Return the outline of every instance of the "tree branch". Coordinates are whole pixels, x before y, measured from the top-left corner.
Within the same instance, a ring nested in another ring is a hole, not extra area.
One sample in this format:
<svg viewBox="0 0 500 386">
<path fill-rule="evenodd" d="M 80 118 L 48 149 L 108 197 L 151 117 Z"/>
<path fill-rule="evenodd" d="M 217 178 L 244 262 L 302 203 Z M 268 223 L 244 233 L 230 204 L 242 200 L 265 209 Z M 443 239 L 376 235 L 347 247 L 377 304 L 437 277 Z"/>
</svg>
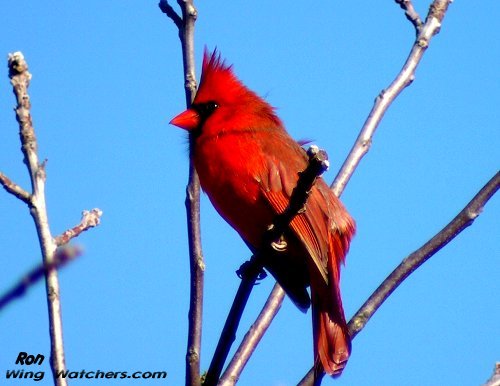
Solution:
<svg viewBox="0 0 500 386">
<path fill-rule="evenodd" d="M 57 246 L 61 246 L 67 244 L 71 239 L 76 237 L 85 231 L 93 227 L 95 227 L 100 224 L 100 219 L 102 215 L 102 210 L 95 208 L 90 211 L 86 211 L 86 210 L 82 212 L 82 218 L 79 224 L 63 233 L 55 238 L 55 242 Z"/>
<path fill-rule="evenodd" d="M 203 299 L 204 275 L 205 268 L 201 241 L 200 218 L 200 188 L 198 176 L 190 157 L 189 172 L 185 203 L 187 214 L 188 237 L 190 261 L 190 303 L 188 315 L 189 324 L 188 329 L 188 337 L 186 359 L 186 385 L 201 386 L 200 361 L 201 347 Z M 177 0 L 182 12 L 182 18 L 177 14 L 166 0 L 160 0 L 159 7 L 174 23 L 178 29 L 182 52 L 186 107 L 190 106 L 194 98 L 197 87 L 195 71 L 194 38 L 195 24 L 197 17 L 197 11 L 192 0 Z M 189 138 L 192 143 L 193 138 Z"/>
<path fill-rule="evenodd" d="M 56 386 L 67 386 L 67 380 L 55 374 L 59 371 L 66 370 L 63 340 L 62 320 L 59 283 L 57 269 L 59 267 L 76 257 L 77 253 L 68 253 L 71 249 L 57 250 L 57 240 L 52 237 L 49 225 L 45 194 L 45 184 L 46 178 L 45 165 L 46 161 L 40 163 L 37 150 L 38 146 L 30 112 L 31 104 L 27 91 L 31 78 L 27 64 L 21 51 L 9 55 L 8 60 L 9 75 L 17 104 L 15 111 L 19 127 L 19 132 L 24 160 L 29 173 L 31 184 L 31 194 L 27 192 L 0 173 L 0 182 L 6 191 L 14 195 L 27 204 L 35 224 L 44 264 L 28 273 L 21 283 L 14 287 L 0 300 L 0 304 L 3 306 L 23 293 L 44 274 L 46 287 L 49 322 L 49 331 L 51 343 L 51 355 L 50 364 Z M 60 236 L 67 241 L 79 231 L 84 231 L 85 225 L 79 230 L 78 226 Z M 101 214 L 100 210 L 95 209 L 96 213 Z"/>
<path fill-rule="evenodd" d="M 387 89 L 383 90 L 376 99 L 375 103 L 356 140 L 354 145 L 331 186 L 335 194 L 339 196 L 344 189 L 363 156 L 368 152 L 371 145 L 373 136 L 378 126 L 386 111 L 403 89 L 410 85 L 414 79 L 416 69 L 420 62 L 429 44 L 432 37 L 439 32 L 442 20 L 451 1 L 449 0 L 435 0 L 431 5 L 425 23 L 421 28 L 418 34 L 408 57 L 401 71 Z M 406 2 L 407 5 L 412 3 Z"/>
<path fill-rule="evenodd" d="M 497 172 L 488 182 L 453 220 L 421 247 L 406 257 L 380 285 L 349 321 L 348 325 L 350 334 L 352 340 L 363 329 L 368 321 L 384 302 L 405 279 L 437 252 L 445 246 L 466 228 L 472 224 L 482 211 L 484 206 L 493 195 L 497 192 L 500 187 L 500 172 Z M 298 385 L 312 385 L 313 380 L 314 368 L 312 368 Z"/>
<path fill-rule="evenodd" d="M 183 21 L 181 17 L 178 14 L 166 0 L 160 0 L 159 5 L 160 10 L 168 16 L 174 23 L 180 31 L 183 27 Z"/>
<path fill-rule="evenodd" d="M 194 99 L 197 88 L 197 84 L 195 72 L 194 36 L 195 28 L 195 24 L 198 15 L 193 0 L 178 0 L 178 4 L 180 5 L 182 11 L 183 27 L 180 31 L 180 37 L 182 48 L 185 85 L 186 103 L 187 107 L 189 107 Z"/>
<path fill-rule="evenodd" d="M 279 310 L 285 296 L 285 292 L 280 285 L 276 283 L 263 308 L 257 318 L 248 331 L 220 379 L 218 386 L 227 386 L 234 385 L 238 380 L 249 359 L 262 338 L 264 334 Z"/>
<path fill-rule="evenodd" d="M 225 324 L 211 363 L 203 386 L 213 386 L 217 384 L 223 367 L 232 344 L 234 342 L 236 333 L 242 314 L 255 283 L 263 272 L 265 260 L 274 254 L 279 252 L 282 247 L 280 240 L 293 218 L 304 209 L 312 187 L 318 176 L 322 174 L 328 167 L 327 155 L 316 146 L 311 146 L 308 151 L 309 161 L 307 168 L 299 174 L 298 182 L 291 195 L 288 206 L 282 213 L 277 215 L 265 233 L 262 246 L 252 257 L 249 262 L 244 263 L 240 269 L 242 279 Z"/>
<path fill-rule="evenodd" d="M 182 12 L 182 18 L 178 15 L 168 2 L 168 0 L 160 0 L 159 5 L 160 10 L 166 14 L 174 23 L 178 29 L 182 51 L 186 100 L 186 104 L 188 108 L 193 100 L 196 92 L 197 86 L 195 71 L 194 38 L 195 24 L 198 14 L 193 0 L 177 0 Z"/>
<path fill-rule="evenodd" d="M 56 245 L 51 235 L 49 225 L 45 199 L 45 163 L 40 164 L 38 160 L 37 144 L 30 111 L 31 104 L 27 90 L 31 78 L 26 61 L 20 51 L 9 55 L 8 61 L 9 75 L 17 101 L 16 116 L 19 125 L 24 161 L 28 168 L 33 193 L 30 202 L 30 212 L 34 220 L 39 240 L 43 258 L 43 265 L 48 266 L 55 266 L 55 258 Z M 51 342 L 51 367 L 56 385 L 62 386 L 67 384 L 66 380 L 56 376 L 56 371 L 66 369 L 64 352 L 61 307 L 58 275 L 56 270 L 52 269 L 45 272 L 47 299 L 49 315 L 49 326 Z"/>
<path fill-rule="evenodd" d="M 13 195 L 28 205 L 31 205 L 31 196 L 29 193 L 9 179 L 6 175 L 0 172 L 0 183 L 4 188 L 7 192 Z"/>
<path fill-rule="evenodd" d="M 422 20 L 421 20 L 419 15 L 414 8 L 413 4 L 412 4 L 411 0 L 395 0 L 396 3 L 400 5 L 401 8 L 405 11 L 405 15 L 407 18 L 413 25 L 415 28 L 417 36 L 423 24 Z"/>
<path fill-rule="evenodd" d="M 356 313 L 348 324 L 351 338 L 354 338 L 364 327 L 370 318 L 394 290 L 413 272 L 466 228 L 471 225 L 476 218 L 480 215 L 486 202 L 496 193 L 500 186 L 500 172 L 497 172 L 477 194 L 453 220 L 445 227 L 420 248 L 412 253 L 402 261 L 398 267 L 388 276 Z"/>
<path fill-rule="evenodd" d="M 187 220 L 190 263 L 190 301 L 188 315 L 189 324 L 188 327 L 188 335 L 186 359 L 186 385 L 197 386 L 201 385 L 200 359 L 201 355 L 202 322 L 203 304 L 204 274 L 205 267 L 201 243 L 200 212 L 200 188 L 198 176 L 191 160 L 189 168 L 189 175 L 188 184 L 186 190 L 186 198 L 185 202 L 188 221 Z"/>
</svg>

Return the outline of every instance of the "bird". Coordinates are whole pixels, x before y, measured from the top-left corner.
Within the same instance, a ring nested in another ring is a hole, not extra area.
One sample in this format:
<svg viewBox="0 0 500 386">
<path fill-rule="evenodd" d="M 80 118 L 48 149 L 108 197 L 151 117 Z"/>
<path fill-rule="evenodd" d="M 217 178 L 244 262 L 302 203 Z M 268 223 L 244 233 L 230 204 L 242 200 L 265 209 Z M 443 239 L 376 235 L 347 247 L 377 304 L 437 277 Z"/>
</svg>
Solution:
<svg viewBox="0 0 500 386">
<path fill-rule="evenodd" d="M 300 173 L 307 167 L 308 157 L 304 148 L 289 135 L 274 108 L 237 78 L 231 65 L 227 65 L 216 48 L 210 53 L 205 47 L 200 82 L 194 100 L 188 109 L 173 118 L 169 123 L 190 132 L 190 154 L 202 188 L 217 211 L 236 231 L 253 252 L 258 251 L 265 240 L 265 233 L 274 218 L 285 210 Z M 340 289 L 340 271 L 355 231 L 355 222 L 321 176 L 314 183 L 304 209 L 293 218 L 283 235 L 280 250 L 265 259 L 264 266 L 273 276 L 296 306 L 304 312 L 312 307 L 312 319 L 315 374 L 324 372 L 335 377 L 340 375 L 345 367 L 351 352 L 351 342 L 342 304 Z"/>
</svg>

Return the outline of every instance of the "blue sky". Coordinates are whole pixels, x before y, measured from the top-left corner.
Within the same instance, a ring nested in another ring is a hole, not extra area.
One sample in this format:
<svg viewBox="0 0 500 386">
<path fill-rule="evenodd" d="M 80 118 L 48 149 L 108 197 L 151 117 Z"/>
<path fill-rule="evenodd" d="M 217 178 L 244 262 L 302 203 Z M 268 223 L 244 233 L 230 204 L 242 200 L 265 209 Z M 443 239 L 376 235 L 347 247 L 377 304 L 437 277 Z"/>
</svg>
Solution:
<svg viewBox="0 0 500 386">
<path fill-rule="evenodd" d="M 173 24 L 158 9 L 157 2 L 111 1 L 64 2 L 53 8 L 39 2 L 18 1 L 0 8 L 0 56 L 5 59 L 0 85 L 0 170 L 27 189 L 29 180 L 21 155 L 6 64 L 7 53 L 22 50 L 34 75 L 30 89 L 40 157 L 48 159 L 47 201 L 54 236 L 79 222 L 81 210 L 99 207 L 104 213 L 101 225 L 76 240 L 86 253 L 60 273 L 67 365 L 70 370 L 137 371 L 168 371 L 167 381 L 135 381 L 130 384 L 183 384 L 189 281 L 184 201 L 187 176 L 187 145 L 185 133 L 167 123 L 185 107 L 179 41 Z M 357 221 L 358 229 L 341 280 L 346 315 L 350 318 L 381 281 L 406 256 L 448 223 L 499 168 L 500 129 L 498 1 L 486 0 L 481 3 L 458 1 L 451 4 L 440 34 L 434 37 L 412 84 L 388 111 L 375 136 L 373 145 L 344 192 L 343 201 Z M 240 78 L 275 106 L 293 137 L 311 139 L 330 154 L 331 170 L 324 176 L 330 183 L 347 154 L 378 93 L 391 82 L 406 58 L 414 37 L 414 29 L 394 2 L 329 2 L 293 5 L 288 2 L 210 2 L 199 2 L 196 30 L 197 77 L 204 46 L 219 48 Z M 416 272 L 391 296 L 355 340 L 351 359 L 340 380 L 325 379 L 323 385 L 476 385 L 485 382 L 500 357 L 499 258 L 499 198 L 494 196 L 475 223 Z M 202 365 L 206 370 L 239 280 L 233 272 L 251 255 L 236 233 L 216 214 L 205 195 L 202 199 L 202 226 L 206 271 Z M 241 377 L 240 385 L 294 385 L 312 364 L 311 314 L 303 315 L 287 300 Z M 13 368 L 18 352 L 42 353 L 48 358 L 40 369 L 48 371 L 42 384 L 50 384 L 48 326 L 44 287 L 41 282 L 0 314 L 0 377 Z M 1 190 L 0 197 L 1 293 L 41 260 L 35 230 L 26 206 Z M 270 277 L 253 290 L 238 339 L 262 307 L 273 284 Z M 429 1 L 413 2 L 423 17 Z M 95 380 L 94 384 L 123 385 L 125 381 Z"/>
</svg>

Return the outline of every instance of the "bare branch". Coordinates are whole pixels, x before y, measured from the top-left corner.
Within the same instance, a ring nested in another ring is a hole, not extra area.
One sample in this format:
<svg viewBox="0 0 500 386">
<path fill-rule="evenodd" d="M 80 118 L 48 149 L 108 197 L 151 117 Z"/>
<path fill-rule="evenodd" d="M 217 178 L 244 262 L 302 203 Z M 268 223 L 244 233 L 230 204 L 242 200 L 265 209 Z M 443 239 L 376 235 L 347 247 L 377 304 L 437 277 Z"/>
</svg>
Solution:
<svg viewBox="0 0 500 386">
<path fill-rule="evenodd" d="M 373 136 L 378 126 L 386 111 L 403 89 L 407 87 L 414 79 L 416 69 L 420 62 L 424 53 L 428 46 L 432 37 L 439 32 L 442 20 L 451 1 L 449 0 L 435 0 L 431 5 L 425 23 L 420 30 L 409 55 L 401 71 L 387 89 L 383 90 L 376 99 L 373 107 L 358 136 L 354 145 L 331 186 L 335 194 L 339 196 L 345 187 L 361 159 L 368 151 L 371 145 Z"/>
<path fill-rule="evenodd" d="M 236 333 L 242 314 L 255 283 L 264 273 L 263 269 L 266 259 L 271 258 L 279 249 L 280 239 L 294 217 L 304 209 L 312 187 L 318 176 L 328 169 L 327 155 L 316 146 L 311 146 L 308 151 L 309 161 L 307 168 L 299 174 L 298 182 L 291 195 L 289 203 L 284 211 L 275 217 L 264 236 L 261 248 L 255 252 L 250 261 L 243 264 L 239 271 L 242 279 L 229 313 L 204 382 L 204 386 L 212 386 L 217 384 L 223 367 L 232 344 L 234 342 Z M 281 289 L 278 287 L 274 293 L 278 295 Z M 259 340 L 251 337 L 254 342 Z"/>
<path fill-rule="evenodd" d="M 55 254 L 54 261 L 50 264 L 41 264 L 30 271 L 20 279 L 16 285 L 15 285 L 0 298 L 0 311 L 12 301 L 24 295 L 30 287 L 37 283 L 47 272 L 61 268 L 69 262 L 74 260 L 81 255 L 81 250 L 77 247 L 65 247 L 63 248 L 58 248 Z"/>
<path fill-rule="evenodd" d="M 188 236 L 190 260 L 190 303 L 188 315 L 189 324 L 188 329 L 188 337 L 186 359 L 186 385 L 197 386 L 201 384 L 200 365 L 203 300 L 204 274 L 205 269 L 201 241 L 200 218 L 200 188 L 198 176 L 190 157 L 188 184 L 186 188 L 186 198 L 185 202 L 187 214 Z M 194 39 L 195 24 L 197 17 L 197 11 L 192 0 L 177 0 L 182 12 L 182 17 L 179 16 L 166 0 L 160 0 L 159 5 L 161 11 L 171 18 L 178 29 L 182 52 L 185 94 L 187 108 L 191 105 L 195 95 L 197 87 L 195 71 Z"/>
<path fill-rule="evenodd" d="M 202 386 L 214 386 L 218 384 L 219 378 L 231 346 L 235 339 L 237 330 L 241 319 L 242 314 L 249 298 L 251 292 L 259 276 L 264 274 L 261 263 L 261 257 L 256 254 L 242 267 L 245 267 L 240 284 L 229 312 L 220 337 L 209 368 Z M 240 267 L 240 271 L 244 270 Z"/>
<path fill-rule="evenodd" d="M 187 214 L 188 236 L 190 259 L 190 306 L 188 314 L 189 321 L 186 360 L 186 385 L 197 386 L 201 384 L 200 363 L 201 349 L 204 273 L 205 268 L 201 240 L 200 211 L 200 188 L 199 179 L 190 154 L 189 173 L 185 202 Z M 183 20 L 183 28 L 179 32 L 182 48 L 185 85 L 186 106 L 189 107 L 194 99 L 197 87 L 195 71 L 194 38 L 194 28 L 197 12 L 192 1 L 179 2 L 182 8 Z M 194 147 L 190 145 L 190 152 Z M 194 139 L 190 137 L 190 143 Z"/>
<path fill-rule="evenodd" d="M 172 7 L 168 2 L 167 0 L 160 0 L 159 5 L 160 10 L 168 16 L 172 20 L 179 30 L 181 30 L 182 29 L 183 21 L 182 19 Z"/>
<path fill-rule="evenodd" d="M 19 132 L 24 158 L 30 177 L 32 193 L 30 194 L 14 183 L 4 175 L 0 173 L 0 182 L 6 190 L 27 204 L 35 224 L 42 254 L 43 264 L 26 275 L 22 282 L 15 286 L 4 296 L 0 300 L 2 306 L 21 295 L 45 274 L 45 279 L 49 319 L 49 331 L 51 343 L 51 355 L 50 364 L 56 386 L 64 386 L 68 383 L 65 378 L 58 377 L 56 373 L 66 369 L 63 340 L 62 320 L 59 283 L 57 269 L 78 255 L 74 248 L 57 249 L 58 245 L 64 244 L 81 232 L 98 224 L 101 211 L 97 209 L 85 214 L 81 224 L 55 239 L 52 237 L 49 225 L 45 194 L 45 186 L 46 176 L 45 167 L 46 161 L 39 162 L 37 150 L 37 142 L 30 111 L 31 105 L 29 96 L 27 91 L 31 78 L 25 58 L 21 52 L 9 54 L 8 61 L 9 74 L 17 104 L 15 111 L 17 120 L 19 124 Z"/>
<path fill-rule="evenodd" d="M 31 195 L 26 191 L 7 177 L 7 176 L 0 172 L 0 183 L 4 188 L 7 192 L 13 195 L 22 201 L 29 205 L 31 205 Z"/>
<path fill-rule="evenodd" d="M 465 229 L 472 224 L 482 211 L 484 206 L 493 195 L 497 192 L 500 187 L 500 172 L 497 172 L 488 182 L 464 208 L 451 222 L 421 247 L 412 253 L 401 262 L 398 266 L 382 283 L 356 313 L 351 319 L 348 324 L 350 336 L 352 340 L 363 329 L 368 321 L 383 303 L 406 278 L 437 252 L 446 245 Z M 300 386 L 312 385 L 314 377 L 314 366 L 299 383 Z"/>
<path fill-rule="evenodd" d="M 17 52 L 8 56 L 9 75 L 17 101 L 16 118 L 19 124 L 21 142 L 24 161 L 28 168 L 32 187 L 32 198 L 30 204 L 30 212 L 35 222 L 43 258 L 43 265 L 48 266 L 54 266 L 55 258 L 56 244 L 51 235 L 49 225 L 45 199 L 45 163 L 40 164 L 38 160 L 36 137 L 30 112 L 30 100 L 27 90 L 32 75 L 28 72 L 28 66 L 21 52 Z M 45 272 L 51 344 L 51 366 L 56 386 L 67 386 L 67 381 L 63 378 L 55 376 L 57 371 L 66 369 L 64 352 L 61 307 L 58 275 L 56 270 L 52 269 Z"/>
<path fill-rule="evenodd" d="M 246 334 L 244 338 L 220 379 L 218 385 L 221 386 L 227 386 L 234 385 L 238 380 L 245 366 L 274 318 L 279 310 L 285 296 L 285 292 L 280 285 L 276 283 L 262 310 L 255 321 Z"/>
<path fill-rule="evenodd" d="M 189 107 L 194 99 L 197 88 L 197 84 L 195 72 L 194 36 L 195 24 L 198 15 L 193 0 L 178 0 L 178 4 L 180 5 L 182 11 L 183 27 L 179 32 L 182 48 L 184 74 L 186 101 L 186 105 Z"/>
<path fill-rule="evenodd" d="M 399 4 L 401 8 L 405 11 L 405 15 L 410 22 L 412 23 L 415 28 L 417 35 L 418 35 L 423 24 L 423 23 L 415 9 L 411 1 L 412 0 L 395 0 L 396 3 Z"/>
<path fill-rule="evenodd" d="M 186 190 L 186 198 L 185 202 L 187 215 L 190 269 L 190 302 L 188 314 L 188 335 L 186 359 L 186 385 L 195 386 L 201 385 L 200 359 L 201 355 L 202 322 L 203 304 L 204 274 L 205 266 L 203 256 L 201 241 L 200 214 L 200 188 L 198 176 L 191 161 L 190 163 L 188 184 Z"/>
<path fill-rule="evenodd" d="M 472 224 L 482 211 L 484 206 L 489 199 L 496 193 L 500 186 L 500 172 L 498 172 L 490 180 L 466 206 L 450 223 L 420 248 L 412 253 L 402 261 L 400 265 L 387 277 L 377 289 L 356 313 L 348 324 L 351 338 L 354 338 L 364 327 L 370 318 L 388 297 L 408 276 L 453 239 L 466 228 Z"/>
<path fill-rule="evenodd" d="M 61 246 L 67 244 L 71 239 L 76 237 L 85 231 L 93 227 L 95 227 L 100 224 L 100 219 L 102 215 L 102 210 L 95 208 L 90 211 L 82 211 L 82 218 L 79 224 L 63 233 L 55 238 L 55 242 L 57 246 Z"/>
</svg>

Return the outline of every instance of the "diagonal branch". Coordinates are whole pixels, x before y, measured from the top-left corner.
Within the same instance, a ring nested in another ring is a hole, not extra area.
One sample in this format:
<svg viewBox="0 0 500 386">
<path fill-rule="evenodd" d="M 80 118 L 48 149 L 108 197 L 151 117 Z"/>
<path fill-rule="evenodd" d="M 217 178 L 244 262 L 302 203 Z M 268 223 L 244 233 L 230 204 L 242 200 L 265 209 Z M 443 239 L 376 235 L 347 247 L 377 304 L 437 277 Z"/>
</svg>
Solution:
<svg viewBox="0 0 500 386">
<path fill-rule="evenodd" d="M 484 206 L 488 201 L 498 190 L 500 186 L 500 172 L 497 172 L 488 182 L 464 208 L 454 219 L 420 248 L 412 253 L 401 262 L 398 266 L 382 283 L 356 313 L 351 319 L 348 325 L 351 337 L 354 338 L 364 327 L 370 318 L 399 285 L 413 272 L 466 228 L 472 224 L 482 211 Z"/>
<path fill-rule="evenodd" d="M 0 172 L 0 183 L 4 188 L 7 192 L 13 195 L 28 205 L 31 205 L 31 195 L 26 191 L 7 177 L 6 175 Z"/>
<path fill-rule="evenodd" d="M 405 279 L 431 257 L 462 232 L 466 228 L 471 225 L 476 218 L 480 215 L 485 205 L 492 196 L 497 192 L 500 187 L 500 172 L 497 172 L 453 220 L 421 247 L 406 257 L 380 285 L 349 321 L 348 325 L 350 334 L 352 340 L 363 329 L 368 321 L 384 302 Z M 313 367 L 298 385 L 312 385 L 314 369 Z"/>
<path fill-rule="evenodd" d="M 219 386 L 227 386 L 234 385 L 238 380 L 242 371 L 274 318 L 281 307 L 285 295 L 284 291 L 280 285 L 276 283 L 263 308 L 257 318 L 248 331 L 220 379 Z"/>
<path fill-rule="evenodd" d="M 419 15 L 416 11 L 411 1 L 412 0 L 395 0 L 396 3 L 400 5 L 401 8 L 405 11 L 405 15 L 406 17 L 413 25 L 415 28 L 417 36 L 423 24 L 422 20 L 421 20 Z"/>
<path fill-rule="evenodd" d="M 183 20 L 167 1 L 168 0 L 160 0 L 159 5 L 160 10 L 168 16 L 174 23 L 180 31 L 183 27 Z"/>
<path fill-rule="evenodd" d="M 375 103 L 356 140 L 354 145 L 331 186 L 335 194 L 339 196 L 345 187 L 362 158 L 369 150 L 371 145 L 373 136 L 386 111 L 401 92 L 404 89 L 414 80 L 416 69 L 420 62 L 433 36 L 438 33 L 447 8 L 451 1 L 449 0 L 435 0 L 431 5 L 425 23 L 420 30 L 418 34 L 408 57 L 401 71 L 387 89 L 383 90 L 376 99 Z"/>
<path fill-rule="evenodd" d="M 304 209 L 312 187 L 318 176 L 322 174 L 328 167 L 327 155 L 316 146 L 311 146 L 308 151 L 309 161 L 307 168 L 299 174 L 298 182 L 291 195 L 287 208 L 280 214 L 275 217 L 264 236 L 264 240 L 260 250 L 256 251 L 250 260 L 240 268 L 242 279 L 225 324 L 211 363 L 203 386 L 213 386 L 217 384 L 223 367 L 236 334 L 242 314 L 254 285 L 262 273 L 265 260 L 274 254 L 279 252 L 279 240 L 288 227 L 293 218 Z"/>
<path fill-rule="evenodd" d="M 60 235 L 55 238 L 55 242 L 57 246 L 62 246 L 68 243 L 71 239 L 76 237 L 85 231 L 93 227 L 95 227 L 100 224 L 100 219 L 102 215 L 102 210 L 95 208 L 90 211 L 86 211 L 86 210 L 82 212 L 82 218 L 79 224 L 72 228 L 64 232 Z"/>
</svg>

